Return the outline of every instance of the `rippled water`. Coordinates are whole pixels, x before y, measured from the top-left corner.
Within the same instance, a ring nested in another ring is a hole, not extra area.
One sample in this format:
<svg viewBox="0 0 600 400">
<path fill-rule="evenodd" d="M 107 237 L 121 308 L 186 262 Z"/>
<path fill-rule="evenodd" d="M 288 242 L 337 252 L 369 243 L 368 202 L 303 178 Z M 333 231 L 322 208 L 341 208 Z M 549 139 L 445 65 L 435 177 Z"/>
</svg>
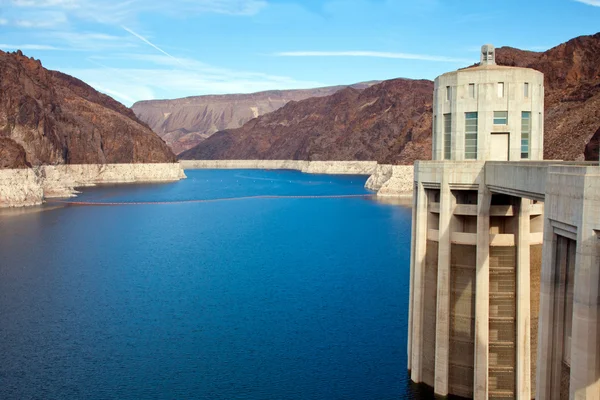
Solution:
<svg viewBox="0 0 600 400">
<path fill-rule="evenodd" d="M 0 399 L 40 398 L 45 399 L 141 399 L 377 399 L 426 398 L 409 384 L 406 369 L 406 336 L 411 209 L 360 198 L 252 199 L 228 202 L 108 206 L 52 206 L 26 213 L 4 213 L 0 215 Z M 309 175 L 291 171 L 207 171 L 186 171 L 189 179 L 167 184 L 105 186 L 85 189 L 79 200 L 94 202 L 168 201 L 263 195 L 321 195 L 369 193 L 363 188 L 365 177 Z"/>
</svg>

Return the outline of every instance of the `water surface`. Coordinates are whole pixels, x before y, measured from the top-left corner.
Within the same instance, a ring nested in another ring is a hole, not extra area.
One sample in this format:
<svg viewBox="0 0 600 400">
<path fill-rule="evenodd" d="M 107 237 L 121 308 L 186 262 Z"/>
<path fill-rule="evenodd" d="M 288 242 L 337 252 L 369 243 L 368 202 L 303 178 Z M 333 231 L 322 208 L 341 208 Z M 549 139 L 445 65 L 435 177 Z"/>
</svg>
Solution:
<svg viewBox="0 0 600 400">
<path fill-rule="evenodd" d="M 362 198 L 322 198 L 318 199 L 252 199 L 226 202 L 147 205 L 45 207 L 43 212 L 0 215 L 0 399 L 110 399 L 381 399 L 426 398 L 410 385 L 406 371 L 406 339 L 411 209 Z M 262 195 L 329 195 L 366 194 L 365 177 L 308 175 L 292 171 L 220 170 L 188 170 L 188 180 L 166 184 L 104 186 L 85 188 L 77 200 L 96 202 L 174 201 Z"/>
</svg>

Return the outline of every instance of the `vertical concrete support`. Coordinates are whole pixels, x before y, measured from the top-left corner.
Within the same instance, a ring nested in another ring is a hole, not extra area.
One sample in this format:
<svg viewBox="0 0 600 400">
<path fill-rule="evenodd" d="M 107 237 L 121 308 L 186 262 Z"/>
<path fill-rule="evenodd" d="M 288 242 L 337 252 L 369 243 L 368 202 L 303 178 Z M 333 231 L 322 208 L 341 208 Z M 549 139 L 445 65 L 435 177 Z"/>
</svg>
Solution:
<svg viewBox="0 0 600 400">
<path fill-rule="evenodd" d="M 573 305 L 573 320 L 571 342 L 571 365 L 570 398 L 580 400 L 600 399 L 600 267 L 600 171 L 586 171 L 584 190 L 584 202 L 582 206 L 581 225 L 577 235 L 576 258 Z"/>
<path fill-rule="evenodd" d="M 409 353 L 411 372 L 411 379 L 417 383 L 422 381 L 423 322 L 424 266 L 425 262 L 427 231 L 427 202 L 426 193 L 422 183 L 419 182 L 414 194 L 413 225 L 414 254 L 411 260 L 412 306 L 411 319 L 409 327 L 411 340 L 409 347 Z M 417 163 L 415 171 L 419 168 Z"/>
<path fill-rule="evenodd" d="M 553 347 L 557 328 L 554 323 L 555 319 L 555 306 L 558 289 L 558 282 L 560 278 L 557 274 L 555 267 L 556 263 L 555 256 L 557 243 L 550 220 L 546 219 L 544 223 L 543 253 L 541 278 L 540 297 L 539 327 L 537 359 L 537 380 L 536 393 L 538 399 L 553 400 L 553 393 L 559 393 L 560 389 L 556 384 L 560 385 L 560 380 L 553 385 L 553 371 L 556 367 L 554 357 L 555 350 Z"/>
<path fill-rule="evenodd" d="M 530 337 L 531 333 L 530 316 L 530 226 L 531 200 L 522 198 L 520 200 L 518 218 L 518 228 L 516 240 L 517 248 L 516 284 L 517 282 L 516 305 L 517 324 L 516 357 L 516 398 L 523 400 L 531 400 L 531 358 Z"/>
<path fill-rule="evenodd" d="M 454 198 L 450 190 L 448 179 L 448 170 L 444 169 L 441 185 L 440 198 L 439 237 L 437 295 L 435 367 L 435 380 L 434 391 L 437 395 L 448 395 L 449 342 L 450 314 L 450 259 L 451 255 L 450 230 L 450 224 L 453 211 L 455 206 Z"/>
<path fill-rule="evenodd" d="M 489 250 L 490 224 L 489 219 L 491 200 L 491 194 L 484 184 L 480 184 L 478 195 L 477 238 L 476 281 L 475 330 L 474 389 L 474 400 L 484 400 L 488 398 L 488 370 L 489 348 Z"/>
<path fill-rule="evenodd" d="M 413 287 L 414 285 L 414 276 L 415 254 L 416 233 L 415 229 L 417 217 L 418 199 L 418 185 L 413 182 L 413 193 L 414 191 L 413 200 L 412 214 L 411 229 L 411 247 L 409 293 L 409 312 L 408 319 L 407 362 L 407 368 L 410 372 L 412 368 L 412 319 L 414 299 L 413 297 L 414 291 Z"/>
</svg>

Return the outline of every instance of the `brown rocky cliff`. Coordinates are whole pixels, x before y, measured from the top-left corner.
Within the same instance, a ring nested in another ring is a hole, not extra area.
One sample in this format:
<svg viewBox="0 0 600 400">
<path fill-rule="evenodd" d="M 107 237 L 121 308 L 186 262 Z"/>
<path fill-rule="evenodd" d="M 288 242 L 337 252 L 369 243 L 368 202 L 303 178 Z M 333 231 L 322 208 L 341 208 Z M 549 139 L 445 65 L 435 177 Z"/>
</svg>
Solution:
<svg viewBox="0 0 600 400">
<path fill-rule="evenodd" d="M 21 167 L 46 164 L 133 163 L 172 162 L 175 158 L 168 146 L 144 124 L 137 120 L 133 112 L 111 98 L 96 91 L 88 85 L 72 77 L 58 72 L 46 70 L 39 61 L 23 56 L 21 52 L 7 53 L 0 51 L 0 139 L 0 167 Z"/>
<path fill-rule="evenodd" d="M 594 35 L 578 37 L 542 53 L 528 52 L 511 48 L 497 48 L 497 60 L 498 64 L 532 68 L 543 72 L 545 77 L 544 159 L 582 160 L 588 157 L 598 159 L 597 153 L 584 155 L 586 147 L 600 126 L 600 33 Z"/>
<path fill-rule="evenodd" d="M 215 95 L 198 96 L 169 100 L 157 100 L 141 101 L 134 104 L 132 108 L 138 118 L 145 122 L 170 145 L 174 152 L 178 154 L 193 147 L 214 133 L 221 130 L 239 128 L 245 123 L 254 118 L 276 110 L 282 107 L 290 101 L 299 101 L 307 98 L 331 95 L 347 86 L 334 86 L 320 88 L 293 90 L 276 90 L 245 94 Z M 350 86 L 357 89 L 363 89 L 378 82 L 364 82 Z"/>
<path fill-rule="evenodd" d="M 279 110 L 255 119 L 238 129 L 222 131 L 210 137 L 196 147 L 179 155 L 183 159 L 286 159 L 309 160 L 375 160 L 387 163 L 410 163 L 417 157 L 431 157 L 431 141 L 430 136 L 433 81 L 397 79 L 377 84 L 361 91 L 351 88 L 347 88 L 327 97 L 312 98 L 297 102 L 291 102 Z"/>
</svg>

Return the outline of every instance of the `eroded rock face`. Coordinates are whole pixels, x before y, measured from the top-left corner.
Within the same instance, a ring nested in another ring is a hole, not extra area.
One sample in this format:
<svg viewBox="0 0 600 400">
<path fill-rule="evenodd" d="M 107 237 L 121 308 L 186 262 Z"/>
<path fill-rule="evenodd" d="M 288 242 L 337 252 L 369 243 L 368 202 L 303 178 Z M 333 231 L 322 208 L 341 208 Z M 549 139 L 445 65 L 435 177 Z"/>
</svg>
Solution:
<svg viewBox="0 0 600 400">
<path fill-rule="evenodd" d="M 137 119 L 132 111 L 109 97 L 98 92 L 80 80 L 58 72 L 46 70 L 39 61 L 23 56 L 21 52 L 7 53 L 0 51 L 0 168 L 17 168 L 29 165 L 64 164 L 149 163 L 173 162 L 176 158 L 166 144 L 144 124 Z"/>
<path fill-rule="evenodd" d="M 396 79 L 375 85 L 361 92 L 348 89 L 326 97 L 293 102 L 278 110 L 249 122 L 239 129 L 228 129 L 218 132 L 194 148 L 179 155 L 183 159 L 260 159 L 339 160 L 373 160 L 390 164 L 409 164 L 418 159 L 426 160 L 431 158 L 431 114 L 433 83 L 429 81 L 415 81 Z M 533 52 L 505 47 L 497 49 L 497 64 L 533 68 L 545 73 L 545 159 L 583 160 L 585 148 L 600 125 L 600 34 L 578 37 L 545 52 Z"/>
<path fill-rule="evenodd" d="M 290 101 L 298 101 L 308 98 L 326 96 L 330 95 L 346 87 L 344 86 L 334 86 L 321 88 L 294 90 L 277 90 L 246 94 L 214 95 L 198 96 L 169 100 L 157 100 L 141 101 L 134 104 L 132 108 L 136 115 L 162 137 L 177 155 L 178 154 L 193 147 L 216 132 L 221 130 L 238 128 L 252 119 L 265 114 L 279 109 Z M 378 82 L 364 82 L 350 86 L 359 90 L 370 86 Z"/>
<path fill-rule="evenodd" d="M 497 63 L 531 68 L 541 71 L 545 77 L 544 159 L 583 160 L 585 149 L 600 125 L 600 33 L 594 35 L 578 37 L 542 53 L 528 52 L 511 48 L 497 48 Z"/>
<path fill-rule="evenodd" d="M 411 163 L 417 158 L 431 158 L 431 131 L 433 82 L 426 80 L 395 79 L 383 82 L 363 90 L 347 88 L 325 97 L 312 98 L 297 102 L 290 102 L 280 109 L 252 120 L 240 128 L 218 132 L 194 148 L 181 154 L 180 159 L 261 159 L 330 160 L 371 160 L 386 163 Z"/>
</svg>

